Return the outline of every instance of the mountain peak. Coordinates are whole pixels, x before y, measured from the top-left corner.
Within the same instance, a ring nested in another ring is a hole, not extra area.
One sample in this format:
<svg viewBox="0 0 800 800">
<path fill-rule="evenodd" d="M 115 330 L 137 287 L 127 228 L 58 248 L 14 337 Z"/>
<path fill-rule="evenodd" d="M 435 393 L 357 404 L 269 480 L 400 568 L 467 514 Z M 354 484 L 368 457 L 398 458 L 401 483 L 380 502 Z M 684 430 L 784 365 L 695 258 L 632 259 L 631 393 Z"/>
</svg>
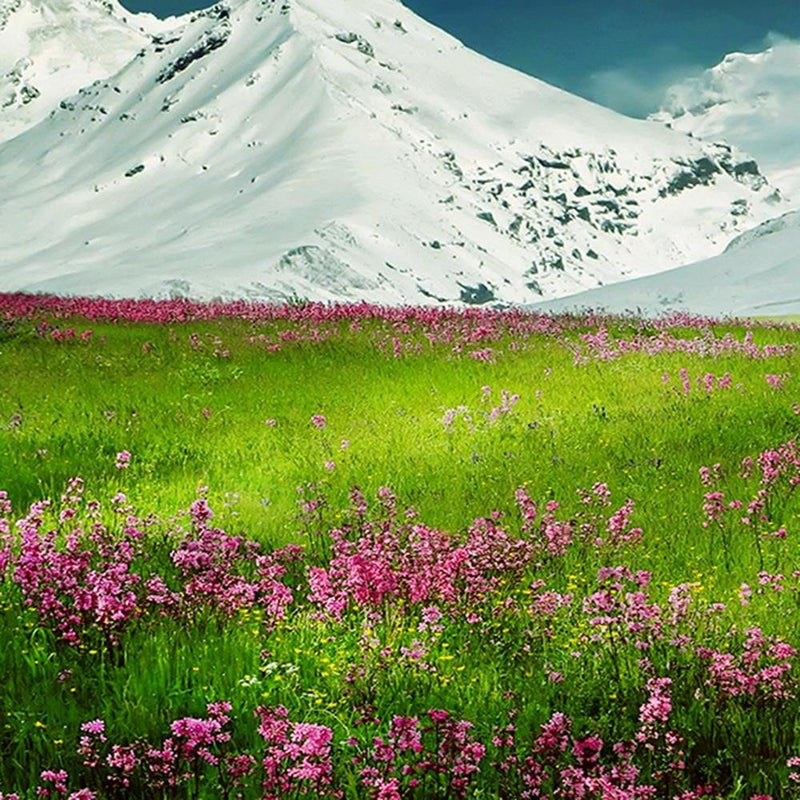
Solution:
<svg viewBox="0 0 800 800">
<path fill-rule="evenodd" d="M 124 25 L 130 56 L 125 63 L 60 96 L 46 119 L 0 146 L 0 157 L 9 167 L 0 178 L 0 288 L 85 293 L 288 298 L 390 302 L 524 302 L 649 272 L 719 252 L 731 237 L 774 214 L 779 200 L 755 164 L 730 147 L 706 145 L 658 124 L 625 118 L 474 53 L 394 0 L 245 0 L 186 15 L 143 35 L 130 20 Z"/>
</svg>

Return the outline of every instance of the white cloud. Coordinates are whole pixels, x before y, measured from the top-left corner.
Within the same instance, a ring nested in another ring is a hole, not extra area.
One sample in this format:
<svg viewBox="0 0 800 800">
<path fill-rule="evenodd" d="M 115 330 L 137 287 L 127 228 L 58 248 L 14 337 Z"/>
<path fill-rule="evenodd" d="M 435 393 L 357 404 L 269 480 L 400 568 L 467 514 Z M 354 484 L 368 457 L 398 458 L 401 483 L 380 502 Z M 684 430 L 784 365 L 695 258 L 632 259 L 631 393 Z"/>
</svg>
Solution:
<svg viewBox="0 0 800 800">
<path fill-rule="evenodd" d="M 771 33 L 753 53 L 732 53 L 715 67 L 702 71 L 668 88 L 663 105 L 665 112 L 673 118 L 673 127 L 708 140 L 723 140 L 735 145 L 755 158 L 771 180 L 791 196 L 800 198 L 800 105 L 800 40 L 793 40 Z"/>
<path fill-rule="evenodd" d="M 667 89 L 675 84 L 701 72 L 702 67 L 695 65 L 671 65 L 654 71 L 643 67 L 630 67 L 609 69 L 592 73 L 587 80 L 585 94 L 596 102 L 632 116 L 643 117 L 657 110 L 664 99 Z"/>
<path fill-rule="evenodd" d="M 760 106 L 769 98 L 773 98 L 775 102 L 800 96 L 800 43 L 771 32 L 759 47 L 754 48 L 752 53 L 732 53 L 713 68 L 701 71 L 670 87 L 666 98 L 670 111 L 683 113 L 714 101 L 728 102 L 741 99 L 749 103 L 758 102 Z"/>
</svg>

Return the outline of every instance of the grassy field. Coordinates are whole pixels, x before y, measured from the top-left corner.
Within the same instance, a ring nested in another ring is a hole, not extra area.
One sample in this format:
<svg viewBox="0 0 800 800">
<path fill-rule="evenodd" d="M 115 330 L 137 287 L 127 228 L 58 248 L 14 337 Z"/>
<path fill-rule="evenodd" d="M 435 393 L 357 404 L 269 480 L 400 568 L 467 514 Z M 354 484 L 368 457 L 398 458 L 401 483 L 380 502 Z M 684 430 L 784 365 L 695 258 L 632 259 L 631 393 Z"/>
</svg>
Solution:
<svg viewBox="0 0 800 800">
<path fill-rule="evenodd" d="M 345 797 L 784 798 L 800 792 L 797 647 L 800 640 L 800 561 L 797 557 L 800 407 L 800 330 L 793 324 L 543 317 L 513 313 L 303 307 L 255 311 L 159 305 L 109 305 L 0 297 L 0 488 L 8 493 L 0 533 L 0 797 L 181 797 Z"/>
</svg>

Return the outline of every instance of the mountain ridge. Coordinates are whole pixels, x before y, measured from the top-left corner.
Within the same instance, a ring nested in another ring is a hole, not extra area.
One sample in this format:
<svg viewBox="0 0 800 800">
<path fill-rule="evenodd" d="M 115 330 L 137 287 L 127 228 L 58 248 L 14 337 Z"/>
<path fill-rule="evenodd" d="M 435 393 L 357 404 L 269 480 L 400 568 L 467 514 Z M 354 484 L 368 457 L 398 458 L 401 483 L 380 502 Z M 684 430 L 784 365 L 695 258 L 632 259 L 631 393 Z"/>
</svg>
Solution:
<svg viewBox="0 0 800 800">
<path fill-rule="evenodd" d="M 483 58 L 392 0 L 241 0 L 169 20 L 119 70 L 64 98 L 48 116 L 0 145 L 0 215 L 9 222 L 0 232 L 0 289 L 161 296 L 339 299 L 384 302 L 525 302 L 660 269 L 720 251 L 730 238 L 780 212 L 782 201 L 753 161 L 727 145 L 705 145 L 652 122 L 634 121 Z"/>
<path fill-rule="evenodd" d="M 765 223 L 733 240 L 723 254 L 713 258 L 623 283 L 595 289 L 535 306 L 538 310 L 557 312 L 591 309 L 620 313 L 633 312 L 655 317 L 673 311 L 687 311 L 712 317 L 733 316 L 743 317 L 760 316 L 800 315 L 800 211 L 793 211 Z"/>
</svg>

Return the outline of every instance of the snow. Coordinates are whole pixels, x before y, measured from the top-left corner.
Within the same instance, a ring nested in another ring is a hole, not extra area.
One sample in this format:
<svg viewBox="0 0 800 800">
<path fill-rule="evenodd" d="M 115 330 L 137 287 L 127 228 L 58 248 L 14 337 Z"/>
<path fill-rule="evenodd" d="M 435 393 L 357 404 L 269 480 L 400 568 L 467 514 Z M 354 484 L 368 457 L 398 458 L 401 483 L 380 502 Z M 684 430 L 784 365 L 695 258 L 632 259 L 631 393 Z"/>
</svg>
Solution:
<svg viewBox="0 0 800 800">
<path fill-rule="evenodd" d="M 628 119 L 482 57 L 392 0 L 244 0 L 161 22 L 97 0 L 12 0 L 19 5 L 0 30 L 0 54 L 12 40 L 16 58 L 25 48 L 42 95 L 35 115 L 18 103 L 0 112 L 0 289 L 85 294 L 339 300 L 421 303 L 488 301 L 527 303 L 661 270 L 721 252 L 732 237 L 784 211 L 784 203 L 766 179 L 735 148 L 704 144 L 655 122 Z M 42 13 L 55 20 L 40 36 Z"/>
<path fill-rule="evenodd" d="M 559 311 L 585 309 L 603 309 L 618 313 L 633 311 L 657 315 L 673 310 L 686 310 L 707 316 L 776 316 L 800 314 L 800 212 L 792 212 L 760 226 L 733 241 L 721 256 L 647 277 L 593 290 L 536 306 L 541 310 Z"/>
<path fill-rule="evenodd" d="M 654 119 L 669 123 L 673 128 L 709 141 L 727 141 L 752 155 L 770 178 L 796 206 L 800 205 L 800 109 L 800 41 L 778 39 L 764 51 L 752 54 L 738 53 L 728 54 L 721 63 L 700 75 L 671 87 L 664 106 Z"/>
<path fill-rule="evenodd" d="M 113 0 L 0 0 L 0 141 L 10 138 L 43 119 L 60 100 L 98 79 L 107 77 L 128 63 L 140 49 L 150 43 L 152 35 L 170 24 L 147 14 L 131 15 Z"/>
</svg>

